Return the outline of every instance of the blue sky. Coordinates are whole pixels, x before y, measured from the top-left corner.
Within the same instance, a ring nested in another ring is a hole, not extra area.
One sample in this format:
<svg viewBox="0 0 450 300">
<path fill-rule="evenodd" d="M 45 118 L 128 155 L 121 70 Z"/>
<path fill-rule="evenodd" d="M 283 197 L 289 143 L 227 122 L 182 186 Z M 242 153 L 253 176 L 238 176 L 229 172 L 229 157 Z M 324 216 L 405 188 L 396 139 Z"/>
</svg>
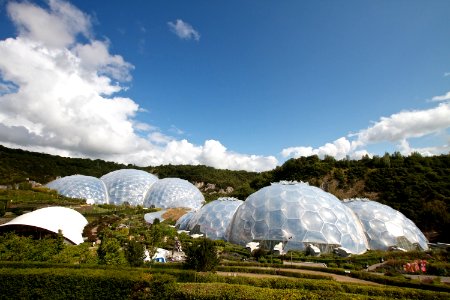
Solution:
<svg viewBox="0 0 450 300">
<path fill-rule="evenodd" d="M 53 0 L 29 2 L 0 1 L 0 128 L 0 143 L 7 146 L 70 156 L 99 158 L 140 165 L 171 164 L 205 164 L 220 168 L 254 170 L 258 171 L 270 169 L 292 157 L 311 155 L 358 158 L 365 154 L 376 155 L 397 151 L 407 155 L 415 150 L 426 156 L 449 152 L 450 100 L 450 42 L 449 1 L 146 1 L 66 1 Z"/>
</svg>

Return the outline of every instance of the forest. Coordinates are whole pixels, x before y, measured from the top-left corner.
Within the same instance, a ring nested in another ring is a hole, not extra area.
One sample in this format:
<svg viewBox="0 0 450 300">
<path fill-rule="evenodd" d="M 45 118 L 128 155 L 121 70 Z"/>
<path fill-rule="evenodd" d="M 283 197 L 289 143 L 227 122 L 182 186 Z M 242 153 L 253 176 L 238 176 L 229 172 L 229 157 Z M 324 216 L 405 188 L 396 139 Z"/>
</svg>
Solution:
<svg viewBox="0 0 450 300">
<path fill-rule="evenodd" d="M 303 181 L 332 193 L 340 199 L 363 197 L 386 204 L 400 211 L 417 224 L 431 241 L 450 242 L 450 235 L 446 229 L 450 227 L 450 154 L 426 157 L 416 153 L 406 156 L 396 153 L 372 157 L 366 156 L 359 160 L 344 159 L 336 161 L 332 156 L 321 159 L 317 156 L 302 157 L 290 160 L 270 171 L 260 173 L 241 171 L 222 170 L 200 165 L 169 165 L 140 167 L 99 160 L 63 157 L 8 148 L 0 145 L 0 185 L 10 187 L 30 180 L 45 184 L 59 176 L 79 174 L 98 177 L 115 170 L 125 168 L 135 168 L 150 172 L 161 178 L 176 177 L 203 184 L 201 189 L 207 200 L 213 200 L 220 196 L 232 196 L 244 200 L 247 196 L 272 182 L 283 180 Z"/>
</svg>

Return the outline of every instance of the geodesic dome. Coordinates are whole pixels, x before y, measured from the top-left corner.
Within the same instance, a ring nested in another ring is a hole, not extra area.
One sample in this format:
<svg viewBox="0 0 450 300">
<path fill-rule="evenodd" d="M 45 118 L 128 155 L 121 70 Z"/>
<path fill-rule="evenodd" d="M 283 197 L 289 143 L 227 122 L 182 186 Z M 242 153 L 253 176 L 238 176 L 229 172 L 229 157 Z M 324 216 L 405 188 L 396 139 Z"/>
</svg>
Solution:
<svg viewBox="0 0 450 300">
<path fill-rule="evenodd" d="M 249 196 L 243 204 L 238 208 L 230 225 L 228 236 L 229 241 L 243 246 L 250 242 L 260 242 L 262 247 L 273 250 L 273 246 L 281 242 L 285 245 L 284 250 L 294 249 L 299 250 L 305 250 L 309 243 L 316 246 L 323 252 L 330 252 L 337 247 L 343 247 L 353 254 L 363 254 L 367 249 L 367 241 L 360 224 L 354 215 L 334 196 L 316 187 L 310 186 L 306 183 L 288 182 L 279 182 L 263 188 Z"/>
<path fill-rule="evenodd" d="M 203 233 L 207 237 L 214 240 L 225 239 L 225 233 L 236 211 L 243 201 L 235 198 L 226 197 L 222 197 L 205 205 L 192 216 L 187 226 L 187 230 L 189 230 L 193 233 Z"/>
<path fill-rule="evenodd" d="M 367 199 L 356 198 L 354 199 L 344 200 L 344 204 L 348 207 L 352 209 L 361 221 L 368 241 L 370 249 L 377 250 L 387 250 L 391 247 L 396 246 L 408 250 L 415 250 L 419 248 L 422 250 L 428 250 L 428 241 L 420 230 L 413 222 L 398 211 L 386 205 Z"/>
<path fill-rule="evenodd" d="M 180 217 L 177 221 L 175 225 L 178 229 L 183 230 L 187 230 L 188 226 L 187 228 L 189 222 L 195 213 L 195 211 L 189 211 Z"/>
<path fill-rule="evenodd" d="M 86 204 L 104 204 L 108 203 L 108 196 L 106 188 L 104 183 L 99 179 L 95 177 L 90 176 L 78 175 L 71 175 L 73 176 L 68 176 L 57 179 L 47 184 L 46 187 L 56 190 L 59 194 L 67 197 L 74 198 L 86 199 Z"/>
<path fill-rule="evenodd" d="M 126 202 L 132 206 L 143 205 L 145 196 L 150 188 L 159 179 L 154 175 L 141 170 L 131 169 L 121 169 L 109 173 L 99 178 L 105 183 L 109 197 L 109 204 L 121 205 Z"/>
<path fill-rule="evenodd" d="M 151 187 L 144 200 L 144 206 L 147 207 L 167 208 L 180 207 L 190 208 L 196 210 L 200 208 L 204 201 L 204 197 L 198 188 L 186 180 L 175 178 L 165 178 L 158 181 Z"/>
</svg>

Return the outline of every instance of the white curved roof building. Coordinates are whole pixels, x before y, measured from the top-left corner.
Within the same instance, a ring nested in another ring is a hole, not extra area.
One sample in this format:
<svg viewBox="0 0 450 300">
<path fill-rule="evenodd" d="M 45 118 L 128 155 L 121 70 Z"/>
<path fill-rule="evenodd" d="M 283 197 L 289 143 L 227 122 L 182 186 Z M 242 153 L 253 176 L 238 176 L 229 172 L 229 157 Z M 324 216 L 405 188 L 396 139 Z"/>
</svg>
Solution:
<svg viewBox="0 0 450 300">
<path fill-rule="evenodd" d="M 426 238 L 417 226 L 400 212 L 386 205 L 367 199 L 356 198 L 352 199 L 344 200 L 344 204 L 348 207 L 352 209 L 361 221 L 371 249 L 376 250 L 387 250 L 391 247 L 399 247 L 408 250 L 414 250 L 419 249 L 424 250 L 428 250 L 428 242 Z"/>
<path fill-rule="evenodd" d="M 279 182 L 263 188 L 249 196 L 243 204 L 238 208 L 230 225 L 228 236 L 228 241 L 245 246 L 248 242 L 260 242 L 263 247 L 270 249 L 276 244 L 283 243 L 285 252 L 290 249 L 303 250 L 310 244 L 316 246 L 323 252 L 331 252 L 334 248 L 343 247 L 351 254 L 362 254 L 368 249 L 367 241 L 360 223 L 351 211 L 344 206 L 336 197 L 316 187 L 310 186 L 306 183 L 288 182 Z"/>
<path fill-rule="evenodd" d="M 199 189 L 189 182 L 189 181 L 177 178 L 165 178 L 159 180 L 152 185 L 145 198 L 144 203 L 144 207 L 169 208 L 182 207 L 196 210 L 200 208 L 204 202 L 204 198 Z"/>
<path fill-rule="evenodd" d="M 39 209 L 29 213 L 24 214 L 4 224 L 0 225 L 0 230 L 10 230 L 31 232 L 32 231 L 36 232 L 41 231 L 53 233 L 57 234 L 60 229 L 65 239 L 70 242 L 77 245 L 83 243 L 83 239 L 82 235 L 84 227 L 88 224 L 88 222 L 85 217 L 75 210 L 68 208 L 55 206 L 57 207 L 50 207 Z"/>
<path fill-rule="evenodd" d="M 121 205 L 126 202 L 132 206 L 143 205 L 145 197 L 150 188 L 159 179 L 154 175 L 141 170 L 131 169 L 121 169 L 109 173 L 99 178 L 105 183 L 109 197 L 109 204 Z"/>
<path fill-rule="evenodd" d="M 210 202 L 199 209 L 191 218 L 186 228 L 192 233 L 203 233 L 206 237 L 214 240 L 225 239 L 226 231 L 238 207 L 244 203 L 244 201 L 234 198 L 226 197 L 222 197 Z"/>
<path fill-rule="evenodd" d="M 68 176 L 57 179 L 47 184 L 46 187 L 56 190 L 59 194 L 68 197 L 73 198 L 86 199 L 87 204 L 108 204 L 108 194 L 104 182 L 96 177 L 80 175 L 71 175 L 73 176 Z"/>
</svg>

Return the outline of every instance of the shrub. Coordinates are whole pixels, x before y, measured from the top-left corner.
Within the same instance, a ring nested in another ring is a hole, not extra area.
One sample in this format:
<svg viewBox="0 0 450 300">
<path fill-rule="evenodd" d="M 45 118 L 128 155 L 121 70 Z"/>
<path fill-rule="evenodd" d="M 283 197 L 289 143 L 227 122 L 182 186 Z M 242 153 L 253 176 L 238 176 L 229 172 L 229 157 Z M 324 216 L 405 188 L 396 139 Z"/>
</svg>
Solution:
<svg viewBox="0 0 450 300">
<path fill-rule="evenodd" d="M 214 241 L 204 238 L 199 241 L 194 242 L 193 244 L 188 246 L 185 251 L 186 255 L 186 259 L 185 264 L 186 268 L 190 269 L 194 269 L 198 271 L 211 271 L 215 269 L 219 263 L 219 259 L 217 253 Z"/>
</svg>

